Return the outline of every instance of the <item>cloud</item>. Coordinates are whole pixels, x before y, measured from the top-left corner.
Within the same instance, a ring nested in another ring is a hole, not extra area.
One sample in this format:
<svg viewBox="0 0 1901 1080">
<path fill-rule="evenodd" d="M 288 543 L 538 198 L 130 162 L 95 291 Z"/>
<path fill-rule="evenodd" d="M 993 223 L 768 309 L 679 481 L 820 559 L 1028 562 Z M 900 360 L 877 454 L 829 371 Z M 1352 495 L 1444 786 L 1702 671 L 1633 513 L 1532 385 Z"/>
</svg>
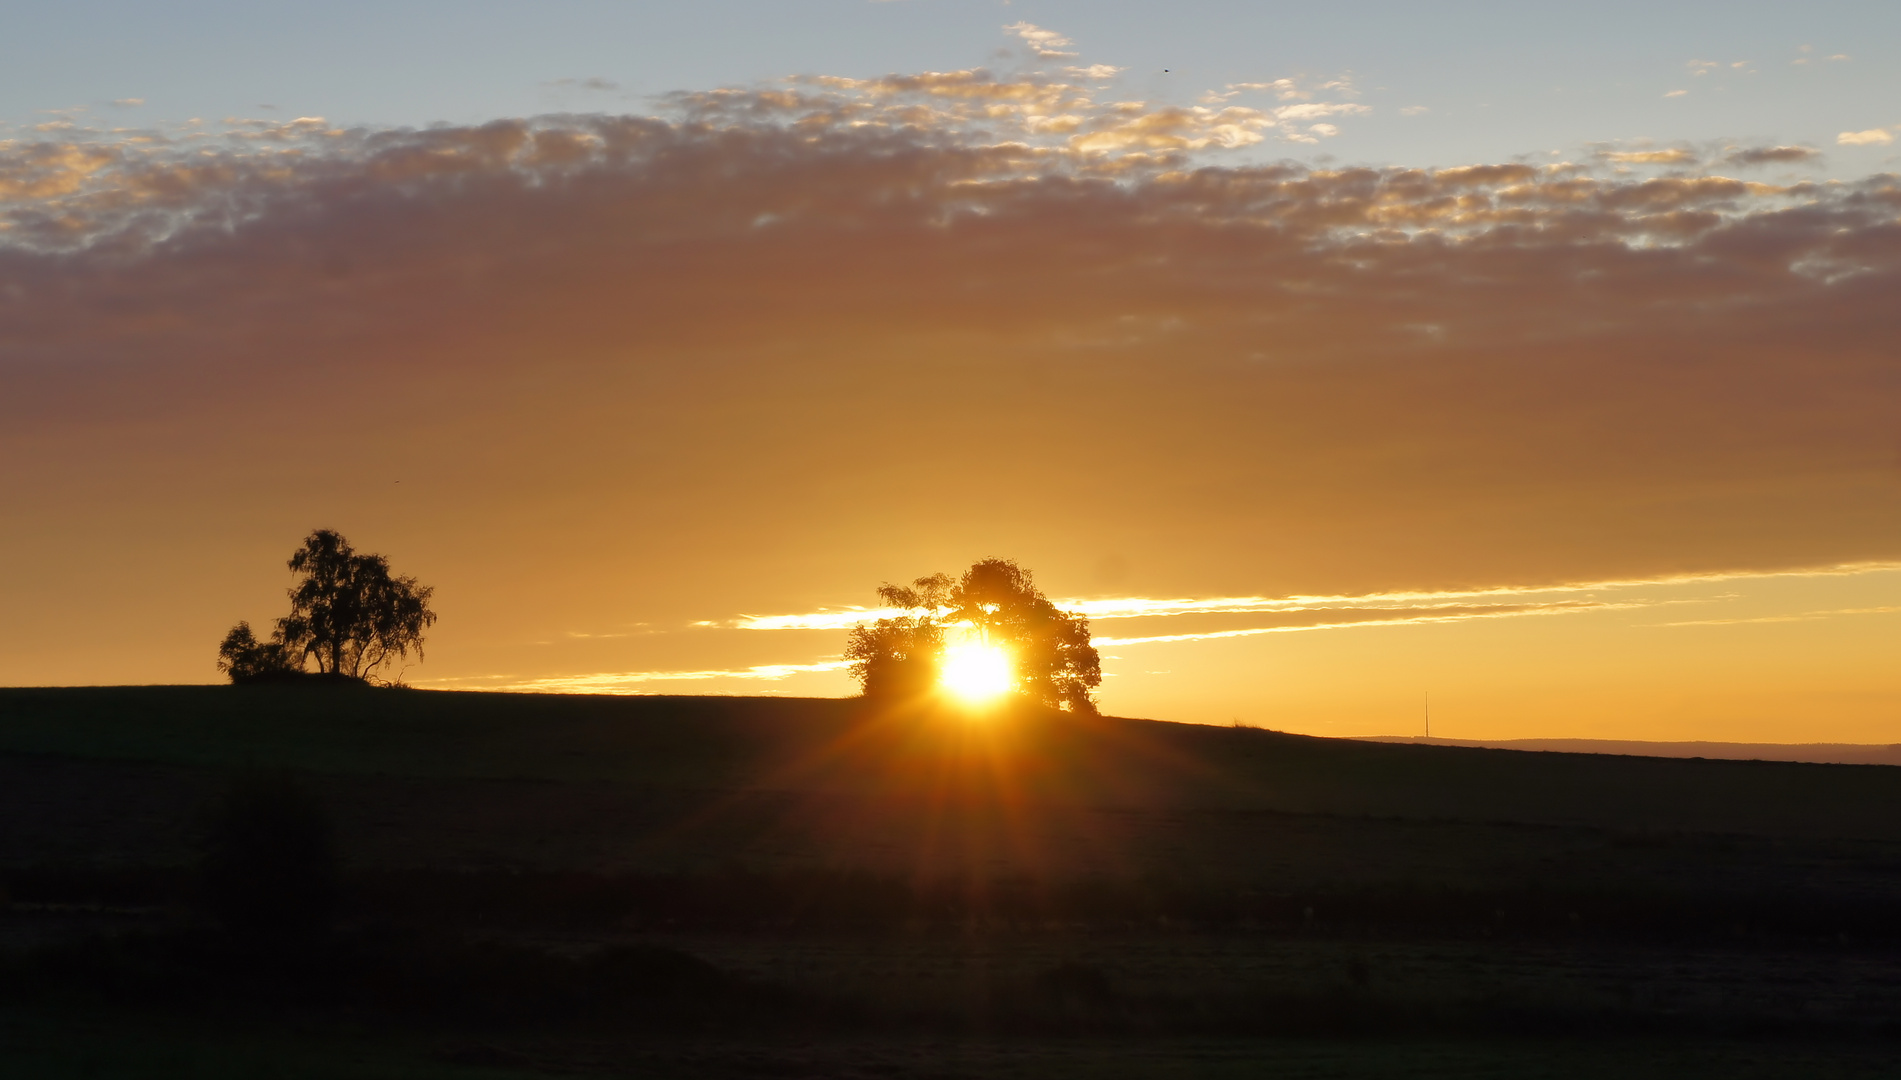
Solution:
<svg viewBox="0 0 1901 1080">
<path fill-rule="evenodd" d="M 1276 119 L 1285 122 L 1299 122 L 1322 117 L 1364 115 L 1372 111 L 1370 107 L 1352 103 L 1304 103 L 1275 108 L 1272 113 Z"/>
<path fill-rule="evenodd" d="M 1313 95 L 1312 91 L 1302 88 L 1294 79 L 1282 78 L 1269 82 L 1251 82 L 1233 83 L 1228 85 L 1228 91 L 1257 91 L 1270 92 L 1282 100 L 1309 100 Z"/>
<path fill-rule="evenodd" d="M 133 108 L 145 105 L 145 99 L 137 97 L 129 97 L 127 98 L 114 99 L 111 104 L 117 107 L 124 108 Z"/>
<path fill-rule="evenodd" d="M 1402 116 L 1410 116 L 1423 115 L 1431 111 L 1429 107 L 1416 105 L 1402 107 L 1399 111 Z"/>
<path fill-rule="evenodd" d="M 1660 150 L 1604 152 L 1599 156 L 1608 161 L 1621 164 L 1670 165 L 1690 165 L 1700 161 L 1699 156 L 1690 150 L 1679 148 Z"/>
<path fill-rule="evenodd" d="M 1778 579 L 1862 578 L 1862 589 L 1901 569 L 1893 563 L 1830 566 L 1780 573 L 1728 573 L 1431 592 L 1388 592 L 1353 596 L 1134 597 L 1055 599 L 1058 608 L 1088 617 L 1093 625 L 1092 641 L 1102 648 L 1177 644 L 1318 631 L 1430 626 L 1484 620 L 1630 612 L 1687 605 L 1730 605 L 1754 595 L 1758 604 Z M 814 662 L 769 664 L 723 669 L 619 671 L 532 678 L 515 675 L 489 675 L 423 681 L 432 686 L 535 692 L 649 693 L 646 683 L 686 681 L 780 682 L 797 676 L 840 672 L 849 664 L 830 655 Z M 822 633 L 835 640 L 838 632 L 899 611 L 851 606 L 797 614 L 696 621 L 694 627 Z M 1889 605 L 1629 624 L 1669 628 L 1810 622 L 1841 616 L 1898 613 L 1901 607 Z M 1147 633 L 1102 625 L 1125 621 L 1168 620 Z M 1208 627 L 1211 620 L 1247 616 L 1249 625 Z M 1166 627 L 1177 620 L 1205 628 L 1172 631 Z M 1710 586 L 1735 588 L 1712 593 Z"/>
<path fill-rule="evenodd" d="M 1773 164 L 1790 164 L 1817 160 L 1822 156 L 1819 150 L 1803 146 L 1770 146 L 1766 147 L 1732 147 L 1724 156 L 1724 162 L 1734 166 L 1753 166 Z"/>
<path fill-rule="evenodd" d="M 582 78 L 564 78 L 553 80 L 545 84 L 550 86 L 569 87 L 596 92 L 613 92 L 622 89 L 619 83 L 600 76 L 591 76 Z"/>
<path fill-rule="evenodd" d="M 1076 56 L 1076 51 L 1063 51 L 1074 43 L 1070 39 L 1054 31 L 1048 30 L 1024 21 L 1006 25 L 1003 29 L 1016 35 L 1028 45 L 1037 57 L 1046 59 L 1069 58 Z"/>
<path fill-rule="evenodd" d="M 1678 89 L 1666 92 L 1662 97 L 1671 98 L 1686 96 L 1689 92 L 1688 90 Z"/>
<path fill-rule="evenodd" d="M 1112 65 L 1099 63 L 1085 66 L 1070 66 L 1063 69 L 1065 73 L 1075 77 L 1093 80 L 1108 80 L 1123 72 L 1124 68 Z"/>
<path fill-rule="evenodd" d="M 1815 621 L 1844 615 L 1887 614 L 1901 612 L 1901 607 L 1891 606 L 1837 609 L 1790 614 L 1737 618 L 1678 621 L 1654 624 L 1659 627 L 1722 626 Z"/>
<path fill-rule="evenodd" d="M 1326 622 L 1299 622 L 1273 626 L 1260 626 L 1223 630 L 1127 637 L 1097 636 L 1091 642 L 1102 647 L 1121 647 L 1150 644 L 1165 644 L 1250 637 L 1272 634 L 1328 630 L 1444 624 L 1484 619 L 1572 614 L 1616 609 L 1625 605 L 1580 602 L 1543 605 L 1519 605 L 1499 608 L 1454 610 L 1422 614 L 1410 613 L 1367 612 L 1350 619 Z"/>
<path fill-rule="evenodd" d="M 1876 128 L 1855 132 L 1843 132 L 1838 135 L 1836 140 L 1839 145 L 1859 146 L 1864 145 L 1886 145 L 1894 142 L 1894 136 L 1885 129 Z"/>
<path fill-rule="evenodd" d="M 1062 610 L 1083 615 L 1093 621 L 1269 614 L 1300 617 L 1303 623 L 1330 627 L 1359 624 L 1336 621 L 1342 613 L 1366 614 L 1387 621 L 1454 614 L 1465 618 L 1476 612 L 1490 616 L 1605 608 L 1632 609 L 1685 601 L 1638 597 L 1610 601 L 1598 599 L 1603 594 L 1679 590 L 1684 587 L 1801 578 L 1837 578 L 1889 573 L 1901 568 L 1897 563 L 1859 563 L 1772 572 L 1743 572 L 1667 575 L 1645 578 L 1427 591 L 1389 591 L 1355 595 L 1290 595 L 1282 596 L 1057 598 L 1052 602 Z M 849 607 L 783 615 L 744 616 L 724 621 L 703 621 L 694 625 L 754 631 L 841 630 L 897 614 L 922 614 L 885 608 Z"/>
<path fill-rule="evenodd" d="M 838 671 L 850 666 L 850 661 L 839 660 L 802 664 L 773 664 L 734 669 L 666 670 L 606 672 L 524 678 L 517 675 L 469 676 L 418 681 L 419 685 L 442 689 L 478 689 L 500 692 L 527 693 L 638 695 L 666 692 L 649 688 L 648 684 L 709 681 L 780 682 L 797 675 Z"/>
<path fill-rule="evenodd" d="M 993 551 L 1019 558 L 1053 584 L 1088 580 L 1105 552 L 1124 554 L 1148 597 L 1343 596 L 1785 568 L 1901 557 L 1901 445 L 1895 437 L 1901 189 L 1889 175 L 1776 185 L 1699 172 L 1619 174 L 1620 161 L 1325 168 L 1225 153 L 1362 115 L 1358 104 L 1312 100 L 1196 108 L 1097 100 L 1067 80 L 970 71 L 782 83 L 678 96 L 653 117 L 567 115 L 415 129 L 341 127 L 315 117 L 166 128 L 142 142 L 80 132 L 24 133 L 0 149 L 0 454 L 36 467 L 0 471 L 11 576 L 0 653 L 13 681 L 63 679 L 50 642 L 83 642 L 87 657 L 177 648 L 179 672 L 210 679 L 202 644 L 278 593 L 205 590 L 321 522 L 393 555 L 460 608 L 443 616 L 443 656 L 492 649 L 473 671 L 517 670 L 501 643 L 637 619 L 680 625 L 719 611 L 791 612 Z M 589 669 L 638 674 L 749 670 L 751 660 L 672 655 L 657 646 Z M 117 555 L 126 535 L 150 538 L 154 553 L 132 569 Z M 187 601 L 147 602 L 160 578 Z"/>
</svg>

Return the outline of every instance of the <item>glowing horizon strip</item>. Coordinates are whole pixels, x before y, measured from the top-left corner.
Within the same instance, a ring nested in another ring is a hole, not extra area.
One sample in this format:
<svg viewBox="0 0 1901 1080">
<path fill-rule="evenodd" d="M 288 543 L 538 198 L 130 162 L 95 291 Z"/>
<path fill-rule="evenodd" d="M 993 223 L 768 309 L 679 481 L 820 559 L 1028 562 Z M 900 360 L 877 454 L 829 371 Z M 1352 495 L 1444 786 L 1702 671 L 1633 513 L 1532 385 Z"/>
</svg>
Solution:
<svg viewBox="0 0 1901 1080">
<path fill-rule="evenodd" d="M 1182 598 L 1127 597 L 1092 599 L 1060 599 L 1052 601 L 1058 608 L 1096 620 L 1174 616 L 1355 609 L 1384 606 L 1423 608 L 1459 606 L 1457 602 L 1493 598 L 1550 596 L 1557 594 L 1779 578 L 1843 576 L 1901 570 L 1898 562 L 1866 562 L 1782 571 L 1742 571 L 1564 583 L 1541 586 L 1501 586 L 1460 590 L 1396 591 L 1360 594 Z M 805 613 L 761 616 L 743 615 L 725 622 L 705 621 L 693 625 L 748 630 L 844 630 L 869 620 L 926 613 L 921 609 L 851 607 Z"/>
<path fill-rule="evenodd" d="M 1901 612 L 1901 606 L 1879 606 L 1881 607 L 1833 609 L 1782 615 L 1761 616 L 1744 618 L 1682 621 L 1648 625 L 1656 627 L 1713 626 L 1806 621 L 1813 621 L 1841 615 L 1885 614 Z"/>
<path fill-rule="evenodd" d="M 1266 634 L 1365 627 L 1383 627 L 1455 622 L 1483 619 L 1582 613 L 1647 607 L 1652 605 L 1640 603 L 1562 603 L 1558 604 L 1514 606 L 1495 610 L 1389 618 L 1377 618 L 1343 622 L 1296 624 L 1284 626 L 1125 638 L 1092 637 L 1091 645 L 1115 647 L 1131 645 L 1248 637 Z"/>
<path fill-rule="evenodd" d="M 803 664 L 781 664 L 759 665 L 744 669 L 724 669 L 599 673 L 588 675 L 546 677 L 489 686 L 489 690 L 525 692 L 615 692 L 615 687 L 665 681 L 702 681 L 722 678 L 748 680 L 779 681 L 797 674 L 839 670 L 849 666 L 851 661 L 838 660 Z M 437 684 L 468 683 L 510 678 L 514 676 L 474 676 L 459 678 L 423 680 Z"/>
<path fill-rule="evenodd" d="M 1104 648 L 1220 639 L 1323 630 L 1438 624 L 1487 619 L 1572 614 L 1709 602 L 1723 597 L 1668 600 L 1635 599 L 1624 601 L 1560 600 L 1451 612 L 1440 609 L 1466 606 L 1455 601 L 1499 597 L 1521 597 L 1637 587 L 1715 583 L 1733 580 L 1840 576 L 1901 570 L 1901 563 L 1869 562 L 1790 571 L 1702 574 L 1536 587 L 1502 587 L 1456 591 L 1371 593 L 1357 596 L 1319 597 L 1172 599 L 1129 598 L 1055 603 L 1102 618 L 1267 612 L 1289 614 L 1304 611 L 1364 611 L 1378 603 L 1389 604 L 1396 613 L 1391 616 L 1190 633 L 1125 637 L 1093 637 L 1092 644 Z M 727 679 L 776 682 L 801 674 L 841 671 L 851 665 L 843 659 L 800 664 L 769 664 L 740 669 L 617 672 L 517 680 L 513 674 L 418 680 L 418 685 L 451 686 L 487 682 L 486 690 L 525 692 L 642 693 L 627 687 L 659 682 Z M 902 613 L 897 609 L 854 608 L 800 615 L 749 617 L 734 621 L 694 623 L 696 627 L 755 629 L 847 629 L 866 618 Z M 1838 609 L 1736 619 L 1697 620 L 1643 625 L 1662 627 L 1729 625 L 1813 620 L 1832 616 L 1901 613 L 1901 606 Z"/>
</svg>

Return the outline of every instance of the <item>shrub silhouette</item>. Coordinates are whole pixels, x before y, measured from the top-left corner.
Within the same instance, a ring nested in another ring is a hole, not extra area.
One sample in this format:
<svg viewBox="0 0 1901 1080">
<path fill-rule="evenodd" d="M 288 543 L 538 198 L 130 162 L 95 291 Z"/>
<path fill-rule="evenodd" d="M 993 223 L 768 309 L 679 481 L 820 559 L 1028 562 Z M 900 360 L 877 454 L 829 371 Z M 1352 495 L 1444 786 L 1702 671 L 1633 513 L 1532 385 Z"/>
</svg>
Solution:
<svg viewBox="0 0 1901 1080">
<path fill-rule="evenodd" d="M 219 670 L 228 674 L 234 683 L 285 681 L 301 678 L 306 674 L 293 659 L 290 651 L 282 640 L 258 641 L 247 621 L 240 621 L 226 636 L 219 648 Z"/>
<path fill-rule="evenodd" d="M 944 643 L 942 627 L 927 617 L 901 616 L 877 620 L 873 625 L 855 627 L 850 635 L 844 655 L 867 697 L 886 699 L 916 697 L 928 692 L 937 684 Z"/>
<path fill-rule="evenodd" d="M 338 896 L 338 877 L 330 826 L 320 806 L 315 799 L 284 774 L 251 774 L 236 779 L 207 818 L 200 886 L 207 910 L 222 927 L 242 936 L 280 938 L 321 936 L 327 932 L 335 915 Z"/>
</svg>

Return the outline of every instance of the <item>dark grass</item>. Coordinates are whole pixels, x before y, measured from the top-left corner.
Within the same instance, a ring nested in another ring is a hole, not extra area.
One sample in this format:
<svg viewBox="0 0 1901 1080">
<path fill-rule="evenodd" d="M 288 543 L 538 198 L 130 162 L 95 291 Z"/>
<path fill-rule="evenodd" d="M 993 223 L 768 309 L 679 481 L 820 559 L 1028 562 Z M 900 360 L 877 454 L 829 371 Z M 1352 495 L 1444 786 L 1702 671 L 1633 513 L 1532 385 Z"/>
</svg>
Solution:
<svg viewBox="0 0 1901 1080">
<path fill-rule="evenodd" d="M 342 880 L 343 917 L 358 921 L 504 932 L 826 934 L 850 933 L 1227 932 L 1310 939 L 1421 938 L 1456 941 L 1609 942 L 1673 945 L 1797 946 L 1839 950 L 1901 947 L 1901 926 L 1893 894 L 1843 896 L 1823 891 L 1670 891 L 1607 887 L 1464 889 L 1402 881 L 1327 890 L 1264 889 L 1242 884 L 1156 877 L 1051 881 L 1017 878 L 973 880 L 887 876 L 851 869 L 758 870 L 737 868 L 694 874 L 604 874 L 581 872 L 410 869 L 360 870 Z M 202 876 L 190 868 L 19 867 L 6 872 L 13 921 L 74 919 L 137 926 L 206 907 Z"/>
<path fill-rule="evenodd" d="M 1545 948 L 1532 953 L 1559 971 L 1499 981 L 1524 951 L 1423 950 L 1384 943 L 1271 944 L 1178 935 L 1173 942 L 1137 935 L 1063 939 L 991 933 L 980 941 L 793 939 L 803 963 L 766 973 L 750 970 L 734 939 L 701 941 L 722 963 L 656 942 L 561 947 L 488 936 L 381 930 L 262 939 L 193 928 L 88 937 L 8 954 L 0 965 L 0 1000 L 16 1006 L 101 1006 L 196 1014 L 234 1009 L 381 1024 L 394 1031 L 434 1028 L 529 1033 L 544 1029 L 801 1035 L 1265 1037 L 1636 1037 L 1892 1040 L 1898 1034 L 1893 1000 L 1765 987 L 1731 957 L 1702 955 L 1693 974 L 1660 988 L 1609 981 L 1584 949 Z M 1242 966 L 1209 950 L 1253 955 Z"/>
<path fill-rule="evenodd" d="M 619 1076 L 669 1080 L 721 1080 L 757 1077 L 1045 1080 L 1146 1080 L 1150 1078 L 1438 1080 L 1595 1080 L 1606 1077 L 1653 1080 L 1718 1076 L 1724 1080 L 1869 1080 L 1893 1076 L 1898 1061 L 1888 1046 L 1876 1042 L 1644 1037 L 1473 1038 L 1292 1038 L 1272 1039 L 1081 1037 L 832 1037 L 772 1038 L 615 1032 L 530 1034 L 438 1030 L 395 1035 L 371 1025 L 221 1016 L 161 1017 L 130 1011 L 0 1007 L 0 1059 L 10 1080 L 319 1080 L 442 1080 L 502 1080 L 554 1076 Z"/>
<path fill-rule="evenodd" d="M 6 1015 L 59 1015 L 75 1032 L 105 1016 L 128 1017 L 125 1036 L 70 1049 L 5 1028 L 5 1075 L 224 1075 L 312 1039 L 358 1049 L 302 1058 L 280 1075 L 765 1075 L 1511 1075 L 1886 1075 L 1901 1007 L 1901 768 L 1609 757 L 1391 745 L 1023 710 L 987 723 L 835 700 L 487 695 L 315 686 L 0 689 L 0 884 L 14 903 L 0 918 Z M 334 825 L 341 870 L 337 925 L 296 947 L 239 942 L 209 922 L 198 859 L 205 811 L 234 776 L 275 770 L 310 793 Z M 129 1063 L 144 1054 L 173 1064 L 140 1073 Z"/>
<path fill-rule="evenodd" d="M 864 789 L 882 782 L 873 757 L 893 751 L 893 740 L 871 741 L 827 767 L 788 777 L 782 769 L 867 723 L 866 709 L 857 701 L 825 699 L 555 696 L 263 685 L 253 686 L 0 689 L 0 753 L 68 756 L 210 767 L 277 766 L 322 773 L 603 782 L 662 787 Z M 1043 765 L 1032 790 L 1069 799 L 1407 818 L 1583 825 L 1641 831 L 1691 831 L 1901 841 L 1901 767 L 1626 757 L 1387 744 L 1137 720 L 1074 721 L 1033 713 L 1014 722 L 1035 731 L 1028 745 Z"/>
</svg>

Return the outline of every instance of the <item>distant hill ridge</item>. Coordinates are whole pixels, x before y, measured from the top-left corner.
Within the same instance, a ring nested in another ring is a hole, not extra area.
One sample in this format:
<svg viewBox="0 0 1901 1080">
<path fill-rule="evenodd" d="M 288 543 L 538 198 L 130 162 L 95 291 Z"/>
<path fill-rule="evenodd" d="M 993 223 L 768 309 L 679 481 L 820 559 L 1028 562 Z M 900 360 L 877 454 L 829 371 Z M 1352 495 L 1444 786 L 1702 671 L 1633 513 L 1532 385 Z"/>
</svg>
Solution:
<svg viewBox="0 0 1901 1080">
<path fill-rule="evenodd" d="M 1390 735 L 1361 737 L 1360 741 L 1456 747 L 1670 758 L 1690 758 L 1846 764 L 1901 765 L 1901 744 L 1804 743 L 1800 744 L 1742 743 L 1707 741 L 1667 742 L 1565 738 L 1501 740 L 1483 741 Z"/>
<path fill-rule="evenodd" d="M 1793 836 L 1901 844 L 1901 769 L 1792 760 L 1722 760 L 1709 744 L 1679 744 L 1674 757 L 1659 744 L 1626 744 L 1635 754 L 1606 753 L 1615 743 L 1559 740 L 1500 749 L 1441 741 L 1329 739 L 1255 729 L 1109 717 L 1079 718 L 1023 705 L 974 724 L 960 714 L 890 711 L 856 699 L 649 697 L 473 693 L 318 686 L 172 686 L 0 690 L 0 787 L 46 785 L 76 761 L 135 763 L 210 777 L 241 768 L 289 768 L 311 776 L 405 778 L 409 781 L 642 792 L 664 805 L 717 807 L 735 799 L 783 799 L 838 808 L 834 840 L 873 826 L 894 807 L 953 797 L 974 806 L 1050 808 L 1012 819 L 1025 826 L 1061 819 L 1065 806 L 1184 815 L 1322 814 L 1428 822 L 1502 822 L 1629 831 Z M 1070 840 L 1025 835 L 1022 846 L 1055 850 Z M 862 836 L 839 851 L 874 842 Z"/>
</svg>

